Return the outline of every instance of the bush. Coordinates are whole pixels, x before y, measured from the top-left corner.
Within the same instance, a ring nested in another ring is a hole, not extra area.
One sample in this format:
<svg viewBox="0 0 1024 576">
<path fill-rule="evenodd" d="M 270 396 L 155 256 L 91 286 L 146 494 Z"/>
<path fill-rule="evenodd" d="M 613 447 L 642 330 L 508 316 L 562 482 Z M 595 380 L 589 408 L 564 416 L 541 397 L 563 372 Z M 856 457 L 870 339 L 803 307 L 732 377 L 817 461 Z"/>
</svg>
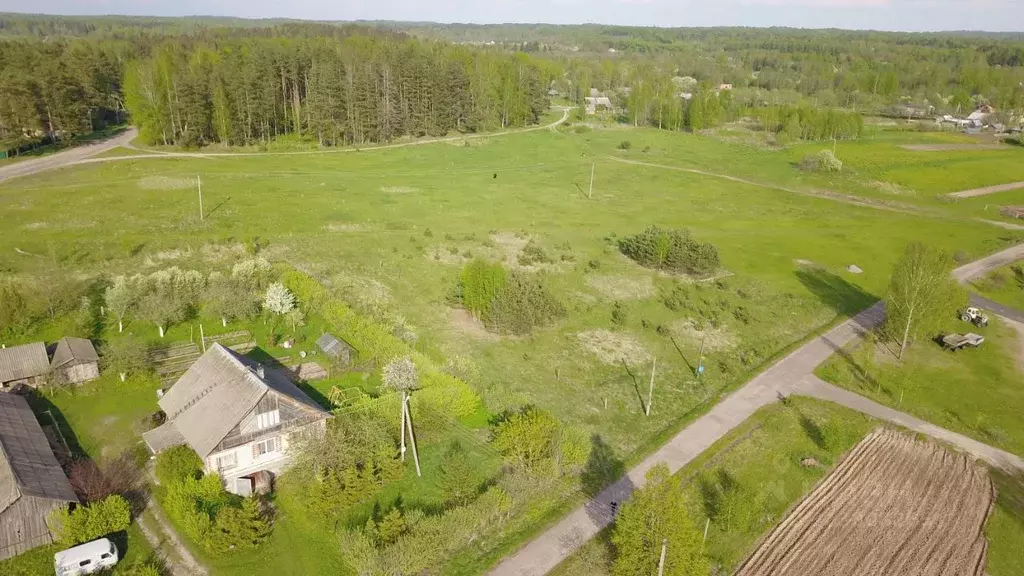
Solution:
<svg viewBox="0 0 1024 576">
<path fill-rule="evenodd" d="M 205 546 L 210 544 L 207 538 L 213 525 L 215 515 L 228 501 L 229 495 L 223 491 L 220 478 L 215 473 L 198 478 L 188 476 L 168 484 L 162 504 L 165 510 L 186 535 Z"/>
<path fill-rule="evenodd" d="M 49 516 L 57 540 L 64 546 L 72 546 L 128 529 L 131 519 L 131 512 L 128 502 L 119 495 L 113 495 L 86 506 L 80 506 L 71 511 L 66 508 L 57 508 Z"/>
<path fill-rule="evenodd" d="M 185 445 L 180 445 L 161 452 L 157 457 L 155 471 L 159 483 L 166 486 L 186 478 L 198 479 L 203 473 L 203 462 L 191 448 Z"/>
<path fill-rule="evenodd" d="M 616 301 L 613 305 L 611 316 L 611 319 L 614 324 L 621 326 L 626 324 L 628 320 L 628 312 L 622 302 Z"/>
<path fill-rule="evenodd" d="M 105 460 L 99 463 L 85 458 L 74 461 L 69 470 L 69 481 L 76 494 L 85 502 L 95 502 L 116 494 L 132 499 L 143 484 L 143 474 L 131 450 L 125 450 L 116 458 Z"/>
<path fill-rule="evenodd" d="M 226 506 L 221 508 L 217 513 L 208 537 L 208 541 L 204 541 L 204 546 L 215 551 L 226 551 L 234 549 L 251 549 L 256 547 L 271 533 L 271 525 L 261 510 L 261 505 L 255 497 L 244 499 L 240 507 Z"/>
<path fill-rule="evenodd" d="M 519 335 L 529 334 L 534 327 L 544 325 L 565 314 L 565 309 L 549 292 L 542 277 L 514 270 L 508 277 L 506 282 L 496 294 L 489 313 L 485 319 L 485 324 L 491 331 Z"/>
<path fill-rule="evenodd" d="M 713 244 L 700 242 L 694 239 L 687 229 L 667 230 L 656 226 L 652 226 L 638 234 L 620 239 L 618 243 L 619 250 L 625 255 L 644 267 L 696 275 L 708 275 L 719 268 L 720 262 L 717 249 Z"/>
<path fill-rule="evenodd" d="M 447 501 L 456 504 L 462 504 L 470 500 L 475 493 L 479 485 L 479 479 L 470 454 L 466 451 L 458 441 L 454 440 L 449 445 L 444 454 L 438 473 L 438 485 L 444 493 Z"/>
<path fill-rule="evenodd" d="M 482 317 L 488 313 L 498 292 L 506 282 L 507 276 L 505 269 L 499 264 L 492 264 L 480 259 L 472 261 L 465 266 L 460 276 L 461 297 L 462 305 L 477 316 Z"/>
<path fill-rule="evenodd" d="M 534 407 L 527 407 L 521 411 L 510 415 L 497 424 L 494 429 L 493 445 L 502 453 L 504 457 L 515 465 L 531 470 L 537 470 L 550 464 L 555 455 L 561 428 L 561 423 L 549 413 Z"/>
<path fill-rule="evenodd" d="M 837 158 L 831 150 L 820 150 L 817 154 L 804 156 L 800 164 L 801 169 L 808 171 L 814 171 L 834 173 L 842 172 L 843 163 Z"/>
<path fill-rule="evenodd" d="M 625 140 L 621 142 L 620 142 L 618 146 L 618 149 L 623 150 L 627 150 L 631 149 L 632 145 L 630 141 L 629 140 Z"/>
<path fill-rule="evenodd" d="M 534 264 L 550 263 L 550 258 L 540 245 L 532 238 L 521 251 L 518 257 L 519 264 L 523 266 L 530 266 Z"/>
</svg>

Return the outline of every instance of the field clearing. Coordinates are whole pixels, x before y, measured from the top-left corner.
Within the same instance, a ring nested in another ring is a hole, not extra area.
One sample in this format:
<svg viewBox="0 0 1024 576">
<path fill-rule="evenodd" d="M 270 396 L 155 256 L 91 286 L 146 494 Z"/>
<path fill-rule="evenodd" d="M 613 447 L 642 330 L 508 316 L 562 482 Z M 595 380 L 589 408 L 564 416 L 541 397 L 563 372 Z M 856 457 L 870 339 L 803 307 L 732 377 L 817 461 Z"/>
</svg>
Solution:
<svg viewBox="0 0 1024 576">
<path fill-rule="evenodd" d="M 889 429 L 880 429 L 863 440 L 823 482 L 777 527 L 739 569 L 736 576 L 829 574 L 833 576 L 861 575 L 916 576 L 954 574 L 979 576 L 985 572 L 987 544 L 982 530 L 994 500 L 994 488 L 984 469 L 970 462 L 966 456 L 951 453 L 939 446 Z"/>
<path fill-rule="evenodd" d="M 1024 310 L 1024 260 L 1019 260 L 991 272 L 984 277 L 974 279 L 970 283 L 974 289 L 984 296 L 1005 305 L 1015 308 Z M 1022 274 L 1016 271 L 1022 269 Z"/>
</svg>

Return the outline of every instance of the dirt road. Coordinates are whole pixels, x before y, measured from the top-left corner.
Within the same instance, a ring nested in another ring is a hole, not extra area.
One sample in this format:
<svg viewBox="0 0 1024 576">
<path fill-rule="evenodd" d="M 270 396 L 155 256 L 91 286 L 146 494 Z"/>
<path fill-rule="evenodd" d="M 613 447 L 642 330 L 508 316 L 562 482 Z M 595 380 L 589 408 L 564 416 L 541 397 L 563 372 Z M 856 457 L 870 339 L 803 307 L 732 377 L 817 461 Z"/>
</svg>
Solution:
<svg viewBox="0 0 1024 576">
<path fill-rule="evenodd" d="M 972 189 L 950 193 L 946 195 L 953 198 L 967 198 L 981 196 L 1001 192 L 1024 188 L 1024 181 Z"/>
<path fill-rule="evenodd" d="M 611 503 L 625 501 L 636 488 L 643 486 L 647 471 L 656 464 L 665 462 L 673 473 L 677 471 L 761 408 L 791 394 L 802 394 L 829 400 L 935 438 L 996 466 L 1024 470 L 1024 459 L 907 415 L 826 383 L 813 375 L 813 370 L 835 352 L 879 325 L 884 319 L 884 307 L 880 302 L 805 344 L 754 378 L 741 388 L 723 399 L 706 414 L 687 427 L 620 479 L 585 504 L 575 509 L 559 522 L 506 558 L 489 573 L 493 576 L 539 576 L 547 573 L 611 522 Z M 1018 245 L 958 268 L 954 274 L 958 279 L 971 277 L 1013 260 L 1024 250 L 1024 245 Z"/>
<path fill-rule="evenodd" d="M 553 130 L 568 120 L 571 108 L 559 107 L 563 114 L 561 118 L 549 124 L 520 129 L 447 137 L 365 147 L 328 148 L 320 150 L 273 152 L 213 152 L 207 153 L 169 152 L 145 149 L 132 146 L 127 147 L 149 154 L 143 155 L 113 156 L 101 158 L 91 158 L 79 160 L 76 164 L 84 164 L 130 160 L 162 158 L 234 158 L 276 156 L 289 156 L 335 154 L 402 148 L 447 142 L 499 137 L 514 134 L 525 133 L 543 130 Z"/>
<path fill-rule="evenodd" d="M 45 171 L 79 163 L 96 155 L 121 146 L 126 146 L 137 136 L 137 132 L 133 127 L 116 136 L 102 141 L 85 144 L 62 151 L 34 159 L 15 162 L 8 165 L 0 166 L 0 182 Z"/>
</svg>

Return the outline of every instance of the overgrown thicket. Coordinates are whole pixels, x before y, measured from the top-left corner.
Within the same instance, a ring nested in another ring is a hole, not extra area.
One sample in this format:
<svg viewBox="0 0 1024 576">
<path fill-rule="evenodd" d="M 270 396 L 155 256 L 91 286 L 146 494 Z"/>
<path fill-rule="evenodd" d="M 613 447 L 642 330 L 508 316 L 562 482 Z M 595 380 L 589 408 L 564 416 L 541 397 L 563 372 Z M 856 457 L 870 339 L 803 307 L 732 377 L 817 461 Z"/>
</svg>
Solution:
<svg viewBox="0 0 1024 576">
<path fill-rule="evenodd" d="M 687 229 L 664 229 L 657 226 L 652 226 L 635 235 L 621 238 L 618 242 L 618 248 L 623 254 L 644 267 L 676 273 L 682 273 L 699 276 L 709 275 L 720 267 L 720 261 L 717 249 L 713 244 L 696 240 Z"/>
<path fill-rule="evenodd" d="M 860 137 L 864 127 L 863 118 L 860 113 L 829 108 L 814 108 L 808 105 L 796 106 L 770 107 L 751 110 L 768 129 L 785 139 L 819 140 L 836 139 L 851 139 Z"/>
<path fill-rule="evenodd" d="M 221 479 L 215 474 L 204 474 L 201 460 L 188 446 L 178 446 L 161 453 L 157 459 L 156 473 L 162 489 L 161 504 L 168 515 L 181 530 L 195 542 L 212 552 L 223 552 L 255 548 L 268 537 L 272 530 L 272 524 L 257 497 L 241 498 L 225 492 L 221 485 Z"/>
<path fill-rule="evenodd" d="M 521 335 L 530 333 L 533 328 L 547 324 L 566 313 L 564 307 L 548 290 L 542 275 L 515 269 L 508 271 L 500 264 L 477 259 L 467 264 L 461 272 L 457 289 L 457 300 L 483 322 L 488 330 L 498 333 Z"/>
</svg>

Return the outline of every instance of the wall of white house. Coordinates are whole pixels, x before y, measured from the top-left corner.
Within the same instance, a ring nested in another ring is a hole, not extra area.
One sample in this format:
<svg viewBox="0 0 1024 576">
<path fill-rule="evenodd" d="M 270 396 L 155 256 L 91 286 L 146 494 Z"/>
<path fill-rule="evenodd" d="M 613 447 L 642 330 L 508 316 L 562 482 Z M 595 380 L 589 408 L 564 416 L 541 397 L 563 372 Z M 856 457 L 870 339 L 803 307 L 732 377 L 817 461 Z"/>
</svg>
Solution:
<svg viewBox="0 0 1024 576">
<path fill-rule="evenodd" d="M 283 458 L 289 446 L 288 434 L 281 434 L 276 436 L 272 436 L 227 450 L 211 454 L 207 459 L 206 466 L 208 472 L 216 472 L 224 478 L 235 476 L 238 471 L 247 470 L 253 471 L 269 467 L 273 467 L 272 464 Z M 256 455 L 255 445 L 266 442 L 275 438 L 277 439 L 275 449 L 271 452 Z M 232 467 L 227 465 L 233 456 L 235 463 Z M 218 460 L 222 466 L 218 468 Z"/>
</svg>

